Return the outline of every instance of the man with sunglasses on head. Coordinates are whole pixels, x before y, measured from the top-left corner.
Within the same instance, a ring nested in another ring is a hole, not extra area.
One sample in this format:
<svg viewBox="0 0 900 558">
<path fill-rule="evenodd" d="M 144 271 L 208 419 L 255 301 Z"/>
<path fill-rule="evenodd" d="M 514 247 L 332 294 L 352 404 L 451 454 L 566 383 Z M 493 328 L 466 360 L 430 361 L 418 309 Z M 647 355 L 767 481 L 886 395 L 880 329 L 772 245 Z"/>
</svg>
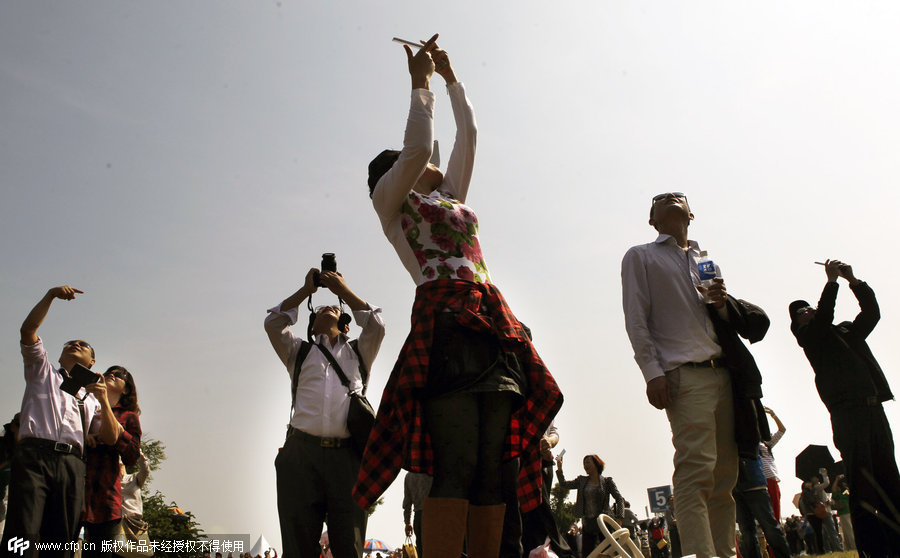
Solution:
<svg viewBox="0 0 900 558">
<path fill-rule="evenodd" d="M 12 462 L 7 518 L 0 550 L 24 549 L 24 556 L 37 556 L 35 543 L 39 538 L 42 543 L 63 543 L 58 551 L 41 550 L 41 556 L 71 556 L 83 505 L 85 469 L 84 455 L 85 431 L 91 420 L 99 420 L 100 439 L 109 444 L 114 443 L 120 432 L 118 422 L 103 420 L 98 399 L 105 391 L 105 382 L 97 382 L 81 389 L 77 398 L 59 388 L 76 363 L 89 368 L 95 363 L 95 350 L 84 340 L 74 340 L 66 343 L 58 360 L 61 368 L 54 368 L 37 332 L 55 299 L 73 300 L 84 291 L 68 286 L 52 287 L 29 313 L 20 329 L 26 386 L 22 404 L 18 442 Z"/>
<path fill-rule="evenodd" d="M 319 542 L 326 513 L 332 552 L 335 558 L 357 558 L 363 554 L 367 514 L 352 498 L 352 490 L 360 468 L 360 456 L 354 448 L 347 425 L 350 397 L 335 369 L 335 364 L 340 367 L 353 392 L 365 392 L 364 370 L 370 370 L 386 331 L 379 308 L 371 306 L 352 291 L 338 272 L 310 269 L 301 288 L 277 306 L 268 310 L 265 328 L 273 347 L 292 378 L 294 408 L 287 438 L 275 461 L 279 517 L 285 558 L 318 558 L 321 553 Z M 292 333 L 291 326 L 297 323 L 299 306 L 317 290 L 320 283 L 349 306 L 362 332 L 356 342 L 348 340 L 349 318 L 338 306 L 323 306 L 315 309 L 310 328 L 312 347 Z"/>
<path fill-rule="evenodd" d="M 739 454 L 755 455 L 760 440 L 769 437 L 761 402 L 761 377 L 757 366 L 737 335 L 754 342 L 762 339 L 770 323 L 762 309 L 728 295 L 723 280 L 718 276 L 709 287 L 702 287 L 697 262 L 702 258 L 697 242 L 688 239 L 688 227 L 694 218 L 684 193 L 670 192 L 653 197 L 649 223 L 660 233 L 654 242 L 629 248 L 622 262 L 623 305 L 626 329 L 645 380 L 648 400 L 655 408 L 667 410 L 675 450 L 673 484 L 677 520 L 683 553 L 705 558 L 735 556 L 735 505 L 731 492 L 737 480 Z"/>
</svg>

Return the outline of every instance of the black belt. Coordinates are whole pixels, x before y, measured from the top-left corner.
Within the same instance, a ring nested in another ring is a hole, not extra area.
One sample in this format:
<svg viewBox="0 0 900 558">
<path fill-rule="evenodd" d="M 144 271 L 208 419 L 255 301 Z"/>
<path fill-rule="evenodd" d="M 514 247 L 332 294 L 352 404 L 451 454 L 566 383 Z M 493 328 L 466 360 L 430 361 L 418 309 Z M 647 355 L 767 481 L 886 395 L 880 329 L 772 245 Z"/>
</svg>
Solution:
<svg viewBox="0 0 900 558">
<path fill-rule="evenodd" d="M 82 452 L 80 447 L 76 445 L 40 438 L 28 437 L 17 441 L 21 445 L 51 450 L 58 453 L 74 455 L 80 459 L 82 456 Z"/>
<path fill-rule="evenodd" d="M 681 366 L 687 366 L 697 368 L 701 368 L 703 367 L 716 369 L 717 368 L 726 368 L 727 366 L 726 360 L 722 357 L 718 357 L 702 361 L 694 362 L 690 362 L 682 364 Z"/>
<path fill-rule="evenodd" d="M 343 438 L 321 437 L 315 436 L 292 427 L 292 432 L 290 436 L 295 436 L 302 440 L 314 443 L 324 448 L 336 448 L 349 447 L 353 438 Z"/>
<path fill-rule="evenodd" d="M 846 409 L 865 407 L 874 407 L 881 406 L 882 402 L 879 396 L 869 396 L 852 399 L 849 399 L 841 401 L 833 405 L 834 410 L 838 410 L 842 408 L 848 408 Z"/>
</svg>

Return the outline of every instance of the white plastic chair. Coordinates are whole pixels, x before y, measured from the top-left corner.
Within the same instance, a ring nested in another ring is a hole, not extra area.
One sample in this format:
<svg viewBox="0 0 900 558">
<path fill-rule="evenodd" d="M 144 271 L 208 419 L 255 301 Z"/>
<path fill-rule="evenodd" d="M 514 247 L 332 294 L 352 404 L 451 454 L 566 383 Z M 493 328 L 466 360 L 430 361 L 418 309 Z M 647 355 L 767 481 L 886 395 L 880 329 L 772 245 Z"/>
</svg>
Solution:
<svg viewBox="0 0 900 558">
<path fill-rule="evenodd" d="M 602 555 L 614 558 L 643 558 L 643 554 L 630 537 L 629 529 L 621 527 L 613 518 L 605 514 L 601 514 L 597 519 L 600 530 L 604 537 L 593 551 L 589 554 L 587 558 L 598 558 Z"/>
</svg>

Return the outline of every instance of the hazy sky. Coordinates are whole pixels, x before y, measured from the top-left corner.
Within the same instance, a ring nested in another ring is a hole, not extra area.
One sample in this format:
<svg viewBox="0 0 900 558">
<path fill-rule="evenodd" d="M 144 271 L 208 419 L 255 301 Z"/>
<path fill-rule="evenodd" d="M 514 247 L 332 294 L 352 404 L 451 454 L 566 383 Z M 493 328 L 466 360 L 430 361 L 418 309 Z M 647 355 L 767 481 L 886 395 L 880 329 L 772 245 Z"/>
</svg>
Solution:
<svg viewBox="0 0 900 558">
<path fill-rule="evenodd" d="M 764 402 L 778 412 L 789 432 L 775 450 L 786 501 L 797 491 L 792 458 L 809 443 L 832 445 L 829 417 L 815 391 L 811 369 L 788 329 L 787 304 L 796 297 L 816 301 L 826 278 L 814 260 L 842 258 L 876 291 L 884 317 L 869 341 L 895 390 L 900 390 L 900 295 L 892 241 L 898 236 L 900 117 L 900 6 L 893 2 L 535 1 L 504 2 L 224 1 L 160 2 L 3 0 L 0 4 L 0 252 L 4 263 L 0 289 L 3 386 L 0 413 L 7 420 L 19 407 L 24 386 L 17 328 L 47 288 L 68 283 L 85 291 L 74 303 L 55 302 L 40 332 L 54 361 L 63 341 L 80 336 L 96 346 L 98 370 L 121 363 L 136 375 L 145 435 L 165 441 L 169 456 L 153 485 L 196 515 L 206 532 L 263 534 L 280 549 L 273 462 L 290 412 L 289 378 L 262 330 L 266 310 L 293 292 L 323 252 L 334 252 L 351 288 L 384 311 L 389 331 L 372 371 L 369 399 L 376 403 L 406 334 L 415 287 L 382 233 L 366 192 L 366 165 L 383 147 L 400 147 L 409 101 L 409 82 L 404 53 L 390 38 L 424 39 L 437 32 L 473 102 L 479 126 L 479 149 L 468 202 L 478 212 L 486 261 L 515 312 L 534 332 L 536 345 L 567 398 L 557 421 L 569 477 L 578 474 L 582 455 L 596 452 L 636 511 L 647 505 L 646 488 L 670 483 L 673 453 L 666 415 L 649 406 L 623 325 L 619 268 L 626 248 L 656 238 L 647 220 L 651 195 L 672 189 L 687 192 L 696 218 L 690 233 L 721 267 L 729 292 L 766 308 L 773 323 L 766 339 L 751 348 L 764 374 Z M 369 524 L 368 534 L 399 546 L 402 537 L 402 483 L 397 482 Z M 448 155 L 454 132 L 448 99 L 437 76 L 436 135 Z M 848 288 L 841 286 L 837 317 L 849 320 L 858 308 Z M 893 426 L 900 426 L 898 404 L 884 406 Z"/>
</svg>

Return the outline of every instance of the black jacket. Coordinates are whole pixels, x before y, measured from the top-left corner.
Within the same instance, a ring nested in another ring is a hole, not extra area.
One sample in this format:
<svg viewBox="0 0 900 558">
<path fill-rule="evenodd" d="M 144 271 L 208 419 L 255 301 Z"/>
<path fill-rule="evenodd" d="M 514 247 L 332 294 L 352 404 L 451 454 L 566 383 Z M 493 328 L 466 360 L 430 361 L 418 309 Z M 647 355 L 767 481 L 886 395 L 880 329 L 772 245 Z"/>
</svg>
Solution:
<svg viewBox="0 0 900 558">
<path fill-rule="evenodd" d="M 865 282 L 861 281 L 850 287 L 857 299 L 861 310 L 853 322 L 845 321 L 836 326 L 832 324 L 838 287 L 837 282 L 827 282 L 824 288 L 814 317 L 804 326 L 792 325 L 792 331 L 814 369 L 816 387 L 823 402 L 830 411 L 842 406 L 878 404 L 894 398 L 884 374 L 865 341 L 880 319 L 880 311 L 873 291 Z"/>
<path fill-rule="evenodd" d="M 615 483 L 611 477 L 605 477 L 601 475 L 599 488 L 600 492 L 599 499 L 602 507 L 600 514 L 608 514 L 610 510 L 609 505 L 609 499 L 611 495 L 614 500 L 613 515 L 616 517 L 621 517 L 624 507 L 624 500 L 619 492 Z M 567 481 L 562 470 L 557 468 L 556 474 L 560 486 L 566 490 L 577 489 L 576 502 L 574 508 L 575 515 L 579 518 L 584 518 L 586 505 L 584 500 L 585 488 L 589 481 L 589 477 L 585 475 L 581 475 L 572 481 Z"/>
<path fill-rule="evenodd" d="M 735 437 L 740 457 L 751 459 L 757 455 L 759 442 L 770 440 L 771 435 L 761 401 L 761 374 L 752 355 L 739 337 L 747 339 L 751 344 L 763 339 L 771 323 L 766 314 L 760 307 L 728 295 L 725 303 L 729 319 L 723 320 L 712 305 L 708 305 L 708 311 L 731 374 L 733 394 L 735 422 Z"/>
</svg>

